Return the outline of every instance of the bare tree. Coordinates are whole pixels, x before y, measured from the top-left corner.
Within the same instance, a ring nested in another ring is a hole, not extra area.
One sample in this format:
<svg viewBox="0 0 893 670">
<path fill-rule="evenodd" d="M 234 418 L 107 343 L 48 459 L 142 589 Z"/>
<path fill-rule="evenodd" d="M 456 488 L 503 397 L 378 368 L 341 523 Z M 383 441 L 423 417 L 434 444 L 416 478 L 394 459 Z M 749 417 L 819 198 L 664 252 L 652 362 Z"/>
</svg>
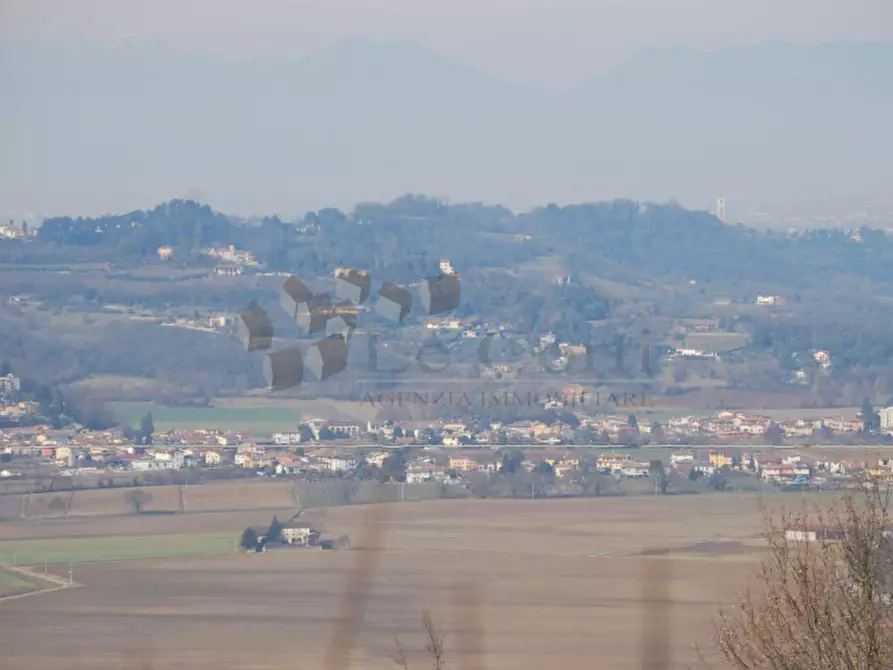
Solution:
<svg viewBox="0 0 893 670">
<path fill-rule="evenodd" d="M 136 514 L 140 514 L 148 504 L 152 501 L 153 497 L 151 493 L 147 492 L 142 489 L 132 489 L 125 494 L 126 500 Z"/>
<path fill-rule="evenodd" d="M 768 542 L 768 554 L 758 574 L 756 588 L 746 590 L 736 608 L 720 611 L 715 626 L 715 640 L 723 665 L 741 670 L 880 670 L 893 667 L 893 641 L 891 595 L 893 590 L 889 509 L 890 495 L 874 486 L 859 493 L 846 493 L 840 501 L 825 508 L 817 505 L 803 508 L 798 514 L 764 515 L 764 534 Z"/>
<path fill-rule="evenodd" d="M 422 625 L 425 633 L 426 641 L 425 648 L 427 657 L 433 670 L 444 670 L 445 664 L 444 636 L 440 631 L 433 618 L 427 610 L 422 612 Z M 410 666 L 408 662 L 404 648 L 400 639 L 396 636 L 394 640 L 395 650 L 391 657 L 397 665 L 404 670 L 409 670 Z"/>
<path fill-rule="evenodd" d="M 431 661 L 434 670 L 441 670 L 444 666 L 444 636 L 439 631 L 434 621 L 429 612 L 424 611 L 422 616 L 423 626 L 426 636 L 426 650 Z"/>
</svg>

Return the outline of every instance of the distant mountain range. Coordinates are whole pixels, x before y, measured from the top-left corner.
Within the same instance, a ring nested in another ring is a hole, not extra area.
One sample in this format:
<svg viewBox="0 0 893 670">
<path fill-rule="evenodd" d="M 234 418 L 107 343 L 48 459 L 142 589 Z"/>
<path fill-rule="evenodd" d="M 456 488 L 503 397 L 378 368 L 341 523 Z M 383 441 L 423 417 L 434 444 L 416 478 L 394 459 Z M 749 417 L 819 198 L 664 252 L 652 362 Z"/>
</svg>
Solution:
<svg viewBox="0 0 893 670">
<path fill-rule="evenodd" d="M 246 214 L 276 211 L 287 216 L 332 203 L 347 207 L 358 201 L 387 199 L 409 191 L 468 200 L 489 200 L 523 208 L 545 201 L 578 202 L 625 196 L 656 201 L 676 198 L 692 208 L 706 207 L 721 193 L 733 204 L 744 199 L 820 198 L 830 194 L 864 197 L 886 192 L 893 177 L 893 96 L 889 82 L 893 66 L 893 44 L 838 43 L 812 47 L 770 43 L 713 53 L 678 49 L 644 52 L 610 74 L 582 84 L 576 92 L 561 95 L 520 89 L 450 62 L 412 43 L 351 39 L 296 62 L 228 62 L 184 57 L 140 47 L 113 50 L 49 48 L 27 44 L 0 44 L 0 138 L 9 150 L 0 166 L 0 209 L 92 214 L 126 209 L 199 189 L 218 209 Z"/>
</svg>

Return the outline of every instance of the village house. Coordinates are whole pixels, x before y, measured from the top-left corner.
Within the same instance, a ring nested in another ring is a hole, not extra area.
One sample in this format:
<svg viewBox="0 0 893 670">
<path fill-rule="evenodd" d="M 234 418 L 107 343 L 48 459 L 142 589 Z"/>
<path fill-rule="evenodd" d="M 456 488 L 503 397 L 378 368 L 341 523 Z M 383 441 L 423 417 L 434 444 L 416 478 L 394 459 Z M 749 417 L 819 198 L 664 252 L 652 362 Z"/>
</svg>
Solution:
<svg viewBox="0 0 893 670">
<path fill-rule="evenodd" d="M 498 470 L 499 465 L 492 454 L 475 454 L 467 456 L 451 456 L 449 460 L 449 468 L 458 472 L 483 472 L 492 473 Z"/>
<path fill-rule="evenodd" d="M 466 423 L 462 421 L 457 420 L 453 420 L 448 422 L 444 422 L 442 425 L 442 431 L 450 433 L 465 433 L 468 431 L 468 427 Z"/>
<path fill-rule="evenodd" d="M 158 460 L 150 456 L 141 456 L 129 461 L 129 469 L 142 472 L 149 471 L 169 470 L 178 469 L 178 466 L 171 461 Z"/>
<path fill-rule="evenodd" d="M 787 541 L 803 542 L 828 541 L 841 541 L 846 538 L 846 534 L 841 528 L 828 525 L 810 524 L 812 525 L 800 524 L 795 524 L 785 528 L 785 537 Z"/>
<path fill-rule="evenodd" d="M 257 448 L 250 448 L 248 449 L 241 449 L 234 455 L 234 465 L 249 469 L 255 469 L 265 467 L 272 460 L 266 456 L 265 450 Z"/>
<path fill-rule="evenodd" d="M 295 431 L 293 432 L 280 432 L 272 434 L 271 439 L 274 444 L 283 446 L 288 445 L 301 444 L 301 435 L 299 431 Z"/>
<path fill-rule="evenodd" d="M 459 330 L 463 328 L 463 325 L 460 319 L 454 318 L 446 318 L 440 319 L 434 318 L 436 319 L 430 319 L 426 321 L 426 328 L 430 330 Z"/>
<path fill-rule="evenodd" d="M 690 464 L 694 462 L 694 452 L 689 450 L 674 451 L 670 457 L 670 463 L 672 467 L 676 467 L 681 464 Z"/>
<path fill-rule="evenodd" d="M 209 256 L 218 260 L 241 265 L 252 265 L 256 264 L 254 256 L 251 251 L 241 250 L 237 250 L 233 244 L 227 247 L 219 248 L 210 248 L 201 250 L 201 254 Z"/>
<path fill-rule="evenodd" d="M 571 476 L 578 472 L 580 468 L 579 460 L 569 460 L 565 461 L 562 461 L 553 465 L 554 473 L 556 477 L 562 478 Z"/>
<path fill-rule="evenodd" d="M 563 433 L 566 426 L 563 424 L 557 424 L 549 425 L 539 422 L 538 422 L 533 425 L 533 433 L 536 440 L 540 442 L 560 442 Z"/>
<path fill-rule="evenodd" d="M 620 470 L 620 474 L 628 478 L 647 478 L 650 474 L 650 464 L 643 462 L 634 462 L 630 461 L 623 465 Z"/>
<path fill-rule="evenodd" d="M 506 425 L 504 429 L 507 439 L 515 442 L 528 441 L 532 439 L 534 432 L 534 422 L 528 421 L 518 421 Z"/>
<path fill-rule="evenodd" d="M 730 453 L 718 451 L 710 451 L 708 454 L 708 463 L 718 469 L 725 467 L 732 468 L 734 464 L 735 459 Z"/>
<path fill-rule="evenodd" d="M 863 427 L 862 421 L 858 420 L 850 420 L 842 418 L 829 418 L 824 421 L 825 426 L 836 433 L 853 433 L 861 431 Z"/>
<path fill-rule="evenodd" d="M 277 475 L 291 474 L 298 471 L 302 463 L 302 458 L 291 454 L 277 454 L 273 459 L 273 466 Z"/>
<path fill-rule="evenodd" d="M 442 482 L 448 481 L 447 471 L 445 467 L 431 464 L 414 464 L 407 470 L 406 477 L 406 483 L 413 484 L 435 481 Z"/>
<path fill-rule="evenodd" d="M 365 459 L 368 464 L 379 467 L 382 467 L 385 461 L 388 457 L 389 453 L 385 451 L 379 451 L 377 452 L 373 452 L 365 456 Z"/>
<path fill-rule="evenodd" d="M 342 438 L 346 438 L 355 440 L 359 438 L 361 428 L 359 424 L 354 422 L 334 422 L 328 422 L 325 427 L 333 434 L 337 437 Z"/>
<path fill-rule="evenodd" d="M 668 420 L 667 425 L 667 434 L 672 437 L 696 437 L 700 435 L 702 430 L 702 425 L 699 419 L 692 417 L 676 417 Z"/>
<path fill-rule="evenodd" d="M 597 470 L 601 472 L 615 472 L 620 471 L 624 467 L 632 462 L 630 454 L 606 453 L 602 453 L 597 457 L 596 466 Z"/>
<path fill-rule="evenodd" d="M 770 420 L 765 417 L 749 417 L 742 415 L 737 415 L 735 422 L 738 432 L 750 436 L 756 436 L 763 435 L 770 424 Z"/>
<path fill-rule="evenodd" d="M 204 462 L 206 466 L 217 466 L 221 465 L 222 461 L 221 455 L 219 451 L 212 450 L 208 450 L 203 453 Z"/>
<path fill-rule="evenodd" d="M 460 472 L 467 472 L 476 471 L 478 465 L 476 461 L 466 456 L 452 456 L 449 460 L 449 465 L 450 469 Z"/>
<path fill-rule="evenodd" d="M 313 530 L 310 524 L 294 521 L 290 521 L 285 523 L 281 524 L 282 538 L 285 543 L 290 545 L 305 546 L 311 546 L 318 543 L 321 534 L 317 531 Z"/>
<path fill-rule="evenodd" d="M 730 412 L 721 412 L 714 418 L 706 421 L 703 425 L 703 430 L 708 434 L 719 439 L 737 439 L 747 436 L 740 432 L 737 425 L 735 414 Z"/>
<path fill-rule="evenodd" d="M 816 469 L 835 475 L 845 475 L 859 469 L 860 465 L 856 461 L 834 460 L 820 460 L 815 462 Z"/>
<path fill-rule="evenodd" d="M 760 475 L 763 480 L 770 481 L 779 481 L 803 479 L 808 479 L 811 475 L 811 471 L 808 465 L 797 463 L 787 464 L 780 463 L 776 464 L 768 464 L 763 467 Z"/>
<path fill-rule="evenodd" d="M 780 464 L 781 460 L 778 456 L 767 454 L 754 454 L 751 458 L 751 469 L 758 474 L 762 472 L 763 468 L 768 465 Z"/>
<path fill-rule="evenodd" d="M 816 351 L 813 355 L 814 360 L 819 364 L 823 372 L 827 372 L 831 366 L 831 354 L 827 351 Z"/>
<path fill-rule="evenodd" d="M 820 419 L 801 419 L 791 422 L 783 422 L 779 424 L 786 435 L 794 437 L 810 437 L 815 433 L 823 428 L 823 421 Z"/>
<path fill-rule="evenodd" d="M 337 473 L 340 472 L 347 472 L 355 469 L 358 463 L 356 459 L 340 456 L 326 456 L 318 459 L 319 463 L 323 464 L 327 470 Z"/>
</svg>

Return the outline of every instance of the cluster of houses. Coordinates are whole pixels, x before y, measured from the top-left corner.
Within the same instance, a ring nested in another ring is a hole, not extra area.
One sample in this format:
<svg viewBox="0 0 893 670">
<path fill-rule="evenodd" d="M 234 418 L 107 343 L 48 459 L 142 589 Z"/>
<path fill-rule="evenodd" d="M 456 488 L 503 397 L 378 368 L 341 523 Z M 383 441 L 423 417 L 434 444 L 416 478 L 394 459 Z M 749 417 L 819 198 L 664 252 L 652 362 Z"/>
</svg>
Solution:
<svg viewBox="0 0 893 670">
<path fill-rule="evenodd" d="M 777 428 L 783 438 L 807 439 L 819 437 L 823 432 L 837 434 L 857 433 L 863 429 L 862 420 L 837 417 L 771 420 L 769 417 L 726 411 L 710 416 L 685 416 L 672 418 L 667 421 L 664 433 L 668 439 L 703 438 L 722 441 L 748 440 L 758 437 L 764 437 L 773 425 Z M 893 429 L 893 421 L 889 427 Z"/>
<path fill-rule="evenodd" d="M 8 224 L 0 224 L 0 239 L 16 240 L 20 240 L 32 237 L 36 237 L 38 230 L 35 228 L 29 229 L 27 222 L 22 221 L 21 226 L 15 224 L 14 220 L 9 220 Z"/>
<path fill-rule="evenodd" d="M 12 373 L 0 377 L 0 419 L 7 423 L 16 423 L 28 417 L 36 415 L 39 409 L 39 403 L 27 401 L 20 401 L 21 379 Z"/>
<path fill-rule="evenodd" d="M 388 469 L 388 459 L 394 456 L 393 444 L 363 446 L 350 442 L 362 434 L 355 424 L 344 422 L 310 422 L 300 433 L 279 433 L 271 440 L 258 440 L 247 434 L 197 429 L 156 434 L 152 445 L 135 445 L 116 429 L 102 432 L 53 430 L 44 427 L 25 432 L 1 432 L 0 455 L 30 456 L 34 461 L 69 469 L 151 472 L 189 468 L 239 468 L 270 476 L 353 476 L 365 467 Z M 666 471 L 684 477 L 710 476 L 718 472 L 738 473 L 758 478 L 767 483 L 811 485 L 839 479 L 868 478 L 893 482 L 893 458 L 865 459 L 865 455 L 855 451 L 852 458 L 827 457 L 823 450 L 722 448 L 691 446 L 672 451 L 662 464 Z M 420 444 L 420 426 L 384 426 L 396 442 L 414 446 L 404 465 L 405 481 L 410 484 L 429 482 L 456 484 L 472 473 L 491 475 L 498 473 L 505 457 L 498 444 L 487 448 L 450 447 L 447 443 Z M 522 470 L 533 471 L 548 463 L 550 472 L 559 478 L 575 476 L 584 467 L 621 478 L 642 479 L 654 476 L 654 459 L 641 460 L 648 450 L 630 450 L 619 446 L 598 452 L 546 444 L 526 443 L 523 448 Z M 343 435 L 344 444 L 322 444 L 311 440 L 327 433 Z M 22 477 L 21 463 L 17 462 L 0 472 L 2 478 Z M 526 441 L 537 434 L 537 426 L 526 425 L 513 427 Z M 467 428 L 462 422 L 441 425 L 443 431 L 453 435 Z"/>
<path fill-rule="evenodd" d="M 464 419 L 365 422 L 306 419 L 292 431 L 277 432 L 268 438 L 260 439 L 248 433 L 228 433 L 211 429 L 171 431 L 154 435 L 154 445 L 148 455 L 137 449 L 121 430 L 93 431 L 81 428 L 56 430 L 43 426 L 0 429 L 0 450 L 36 455 L 71 467 L 84 458 L 95 463 L 118 462 L 133 470 L 169 469 L 197 465 L 215 466 L 228 460 L 223 451 L 228 448 L 232 453 L 229 462 L 245 467 L 258 468 L 270 465 L 267 454 L 271 448 L 336 446 L 441 446 L 445 447 L 518 445 L 527 447 L 596 444 L 632 446 L 639 443 L 725 445 L 729 447 L 767 441 L 771 430 L 781 439 L 807 442 L 823 433 L 843 434 L 859 432 L 862 427 L 862 421 L 843 418 L 774 420 L 767 417 L 733 412 L 722 412 L 709 416 L 682 416 L 651 424 L 626 413 L 591 415 L 576 411 L 576 426 L 561 420 L 551 422 L 523 420 L 502 423 L 497 421 L 483 422 Z M 18 418 L 36 413 L 39 407 L 33 402 L 0 403 L 0 417 Z M 18 379 L 0 376 L 0 401 L 16 389 Z M 880 410 L 882 431 L 893 431 L 893 407 Z M 566 396 L 547 399 L 547 403 L 566 405 L 572 401 Z M 351 468 L 339 462 L 326 468 L 336 471 Z M 173 456 L 168 453 L 171 446 L 179 449 Z"/>
</svg>

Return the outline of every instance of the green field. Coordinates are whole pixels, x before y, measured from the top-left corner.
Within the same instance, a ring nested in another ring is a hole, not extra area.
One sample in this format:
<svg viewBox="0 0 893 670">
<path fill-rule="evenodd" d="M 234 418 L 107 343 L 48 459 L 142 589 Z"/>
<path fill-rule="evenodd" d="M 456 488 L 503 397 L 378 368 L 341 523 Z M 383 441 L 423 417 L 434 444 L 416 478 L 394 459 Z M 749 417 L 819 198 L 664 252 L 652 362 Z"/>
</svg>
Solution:
<svg viewBox="0 0 893 670">
<path fill-rule="evenodd" d="M 259 435 L 268 435 L 276 431 L 294 430 L 301 419 L 296 407 L 257 407 L 235 408 L 205 407 L 170 407 L 158 406 L 145 403 L 113 403 L 112 409 L 117 419 L 132 425 L 138 425 L 141 417 L 151 411 L 156 432 L 177 429 L 213 428 L 225 431 L 247 431 Z"/>
<path fill-rule="evenodd" d="M 34 565 L 114 561 L 205 556 L 232 553 L 237 550 L 238 536 L 231 533 L 192 533 L 188 534 L 94 537 L 0 541 L 0 562 L 10 565 Z"/>
<path fill-rule="evenodd" d="M 704 351 L 712 351 L 719 354 L 723 353 L 744 347 L 747 343 L 747 336 L 740 333 L 712 332 L 708 333 L 691 333 L 686 336 L 685 341 L 685 347 L 700 349 Z"/>
<path fill-rule="evenodd" d="M 0 567 L 0 597 L 21 594 L 41 589 L 49 585 L 49 583 L 36 577 L 30 578 L 18 572 Z"/>
<path fill-rule="evenodd" d="M 22 575 L 12 571 L 0 568 L 0 596 L 15 591 L 26 590 L 33 585 Z"/>
</svg>

